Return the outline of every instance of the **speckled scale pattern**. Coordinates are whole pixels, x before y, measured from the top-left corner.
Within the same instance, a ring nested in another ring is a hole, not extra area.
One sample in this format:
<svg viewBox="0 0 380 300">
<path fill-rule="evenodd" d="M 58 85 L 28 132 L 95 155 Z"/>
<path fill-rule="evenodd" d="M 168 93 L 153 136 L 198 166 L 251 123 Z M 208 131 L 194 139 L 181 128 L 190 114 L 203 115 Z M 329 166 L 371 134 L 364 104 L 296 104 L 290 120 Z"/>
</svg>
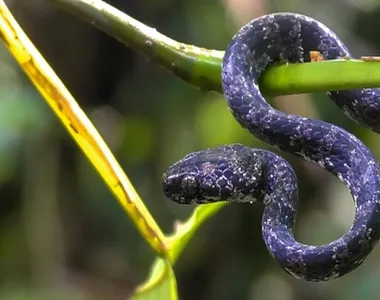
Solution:
<svg viewBox="0 0 380 300">
<path fill-rule="evenodd" d="M 246 202 L 260 201 L 265 205 L 262 223 L 263 238 L 270 253 L 283 269 L 294 277 L 312 281 L 324 281 L 337 278 L 357 268 L 364 260 L 379 240 L 380 234 L 380 167 L 375 157 L 363 143 L 352 134 L 333 124 L 281 112 L 273 108 L 266 102 L 259 89 L 258 80 L 264 70 L 271 64 L 278 61 L 301 62 L 310 61 L 309 51 L 319 51 L 326 60 L 352 56 L 343 42 L 326 26 L 313 19 L 302 15 L 289 13 L 277 13 L 263 16 L 250 22 L 237 33 L 226 50 L 222 70 L 222 81 L 224 93 L 229 107 L 236 120 L 256 137 L 277 148 L 297 155 L 324 168 L 336 176 L 348 187 L 355 201 L 355 219 L 349 231 L 340 238 L 328 244 L 316 246 L 302 244 L 296 241 L 293 235 L 298 197 L 297 179 L 292 168 L 284 159 L 269 151 L 249 148 L 238 144 L 223 146 L 191 153 L 168 169 L 163 176 L 163 188 L 165 195 L 177 203 L 188 204 L 201 204 L 219 201 Z M 364 89 L 351 91 L 329 92 L 329 97 L 353 119 L 379 133 L 380 127 L 380 93 L 378 89 Z"/>
</svg>

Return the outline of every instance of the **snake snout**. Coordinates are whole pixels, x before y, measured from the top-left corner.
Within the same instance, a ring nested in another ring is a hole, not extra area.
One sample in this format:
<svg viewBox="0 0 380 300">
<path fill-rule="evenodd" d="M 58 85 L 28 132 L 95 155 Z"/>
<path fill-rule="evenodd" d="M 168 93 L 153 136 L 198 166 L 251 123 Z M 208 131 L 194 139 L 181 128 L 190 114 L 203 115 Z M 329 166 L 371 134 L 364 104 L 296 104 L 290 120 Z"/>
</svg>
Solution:
<svg viewBox="0 0 380 300">
<path fill-rule="evenodd" d="M 179 175 L 171 175 L 167 176 L 164 174 L 162 181 L 162 186 L 165 196 L 175 202 L 183 204 L 191 204 L 197 201 L 197 199 L 199 192 L 199 182 L 195 176 L 183 174 Z"/>
</svg>

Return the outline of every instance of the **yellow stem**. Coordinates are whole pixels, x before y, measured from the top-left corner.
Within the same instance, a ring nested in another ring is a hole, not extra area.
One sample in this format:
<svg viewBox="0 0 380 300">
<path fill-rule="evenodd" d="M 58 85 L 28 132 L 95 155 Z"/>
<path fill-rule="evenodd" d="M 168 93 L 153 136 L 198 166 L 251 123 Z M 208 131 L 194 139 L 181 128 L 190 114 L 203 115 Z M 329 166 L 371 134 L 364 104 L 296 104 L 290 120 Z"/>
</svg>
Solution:
<svg viewBox="0 0 380 300">
<path fill-rule="evenodd" d="M 23 31 L 8 9 L 4 1 L 0 1 L 0 37 L 16 60 L 69 132 L 87 157 L 92 163 L 103 179 L 116 197 L 123 208 L 134 222 L 142 235 L 159 256 L 165 256 L 167 252 L 166 238 L 142 201 L 110 150 L 93 125 L 67 89 L 54 72 Z"/>
</svg>

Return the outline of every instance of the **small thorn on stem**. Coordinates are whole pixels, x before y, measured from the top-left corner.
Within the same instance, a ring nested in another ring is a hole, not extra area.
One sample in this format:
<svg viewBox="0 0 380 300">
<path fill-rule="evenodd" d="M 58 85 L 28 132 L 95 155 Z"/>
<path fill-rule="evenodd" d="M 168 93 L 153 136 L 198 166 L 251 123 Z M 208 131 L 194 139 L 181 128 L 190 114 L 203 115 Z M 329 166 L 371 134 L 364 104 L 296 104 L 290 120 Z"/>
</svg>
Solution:
<svg viewBox="0 0 380 300">
<path fill-rule="evenodd" d="M 380 61 L 380 56 L 361 56 L 361 58 L 360 59 L 364 61 Z"/>
</svg>

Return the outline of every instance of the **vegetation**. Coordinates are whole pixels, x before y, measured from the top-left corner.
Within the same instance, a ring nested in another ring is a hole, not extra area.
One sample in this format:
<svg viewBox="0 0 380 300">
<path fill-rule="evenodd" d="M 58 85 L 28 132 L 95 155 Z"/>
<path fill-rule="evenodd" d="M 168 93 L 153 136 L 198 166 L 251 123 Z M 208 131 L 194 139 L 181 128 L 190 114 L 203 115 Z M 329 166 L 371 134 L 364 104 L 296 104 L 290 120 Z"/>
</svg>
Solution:
<svg viewBox="0 0 380 300">
<path fill-rule="evenodd" d="M 87 158 L 92 164 L 134 224 L 140 234 L 156 255 L 147 280 L 138 286 L 133 294 L 132 299 L 178 299 L 176 278 L 173 268 L 200 226 L 208 219 L 220 211 L 226 204 L 215 204 L 196 207 L 186 221 L 176 221 L 174 230 L 166 235 L 148 209 L 148 202 L 142 198 L 136 190 L 142 189 L 143 184 L 135 188 L 119 163 L 87 115 L 24 32 L 7 8 L 2 0 L 0 6 L 0 26 L 1 38 L 12 55 L 40 93 Z M 162 66 L 173 75 L 182 80 L 181 86 L 186 84 L 200 89 L 206 104 L 198 120 L 199 139 L 204 139 L 203 147 L 219 144 L 236 137 L 243 141 L 253 139 L 249 135 L 243 132 L 229 115 L 223 101 L 213 101 L 221 98 L 220 73 L 223 51 L 211 50 L 179 42 L 164 35 L 100 0 L 49 0 L 54 4 L 80 19 L 94 26 L 132 49 L 145 55 L 152 63 Z M 375 60 L 342 60 L 273 66 L 266 71 L 261 82 L 262 89 L 267 96 L 274 96 L 380 86 L 380 73 L 379 62 Z M 175 124 L 176 117 L 170 117 L 168 111 L 174 115 L 190 103 L 179 97 L 174 88 L 171 97 L 180 102 L 169 108 L 173 101 L 165 106 L 165 118 L 174 118 L 171 125 Z M 208 120 L 211 112 L 218 112 L 225 121 L 224 125 Z M 206 132 L 211 127 L 223 126 L 224 137 L 217 137 L 215 133 Z M 144 132 L 143 125 L 137 121 L 129 124 L 139 130 Z M 168 143 L 169 138 L 162 135 L 155 140 L 162 139 L 162 143 Z M 158 195 L 154 205 L 162 205 L 156 202 L 163 200 Z M 149 89 L 150 81 L 145 81 L 144 86 Z M 254 145 L 264 147 L 256 140 Z M 126 234 L 124 238 L 128 241 L 130 237 Z M 362 133 L 364 139 L 368 133 Z M 202 93 L 206 91 L 219 93 Z M 194 95 L 194 90 L 188 93 Z"/>
</svg>

